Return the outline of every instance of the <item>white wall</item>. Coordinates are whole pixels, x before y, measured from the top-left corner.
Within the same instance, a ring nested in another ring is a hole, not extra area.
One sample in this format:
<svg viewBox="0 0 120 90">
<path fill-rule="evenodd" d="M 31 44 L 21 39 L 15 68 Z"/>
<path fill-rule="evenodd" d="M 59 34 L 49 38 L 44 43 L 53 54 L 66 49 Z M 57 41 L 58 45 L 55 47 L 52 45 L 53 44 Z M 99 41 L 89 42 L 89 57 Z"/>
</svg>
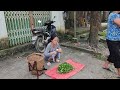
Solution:
<svg viewBox="0 0 120 90">
<path fill-rule="evenodd" d="M 63 18 L 63 11 L 52 11 L 51 14 L 51 18 L 52 20 L 55 15 L 57 17 L 53 20 L 56 21 L 54 24 L 55 25 L 57 30 L 63 30 L 61 31 L 65 32 L 65 26 Z"/>
<path fill-rule="evenodd" d="M 7 32 L 6 26 L 5 22 L 4 11 L 0 11 L 0 39 L 3 38 L 4 38 L 8 37 Z"/>
</svg>

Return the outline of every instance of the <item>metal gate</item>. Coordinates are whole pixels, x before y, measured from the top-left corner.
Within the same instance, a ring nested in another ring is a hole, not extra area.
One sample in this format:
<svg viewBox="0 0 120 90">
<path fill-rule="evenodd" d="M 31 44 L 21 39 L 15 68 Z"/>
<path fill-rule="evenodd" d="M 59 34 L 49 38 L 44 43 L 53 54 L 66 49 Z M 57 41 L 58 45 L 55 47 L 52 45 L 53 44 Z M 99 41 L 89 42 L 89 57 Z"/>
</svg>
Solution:
<svg viewBox="0 0 120 90">
<path fill-rule="evenodd" d="M 32 38 L 31 28 L 29 27 L 31 27 L 30 24 L 30 15 L 29 11 L 4 11 L 6 25 L 9 41 L 9 46 L 12 47 L 10 46 L 15 46 L 17 45 L 26 43 L 31 42 Z M 51 16 L 50 11 L 32 11 L 32 14 L 34 23 L 34 27 L 37 28 L 41 26 L 43 24 L 40 24 L 37 22 L 39 18 L 42 22 L 43 23 L 48 20 L 49 20 Z"/>
</svg>

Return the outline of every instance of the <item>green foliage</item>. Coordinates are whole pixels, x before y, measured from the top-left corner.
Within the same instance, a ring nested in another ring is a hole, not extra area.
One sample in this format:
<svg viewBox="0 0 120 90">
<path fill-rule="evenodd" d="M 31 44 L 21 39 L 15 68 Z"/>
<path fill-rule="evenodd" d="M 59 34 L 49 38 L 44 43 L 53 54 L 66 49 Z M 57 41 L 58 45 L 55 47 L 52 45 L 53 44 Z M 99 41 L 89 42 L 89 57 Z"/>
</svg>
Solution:
<svg viewBox="0 0 120 90">
<path fill-rule="evenodd" d="M 65 35 L 65 39 L 70 40 L 71 41 L 73 37 L 74 36 L 69 35 Z"/>
<path fill-rule="evenodd" d="M 58 35 L 60 41 L 63 41 L 64 40 L 64 36 L 65 34 L 61 32 L 59 31 L 61 30 L 57 31 L 57 35 Z"/>
<path fill-rule="evenodd" d="M 73 37 L 74 36 L 70 35 L 58 32 L 59 33 L 57 33 L 60 40 L 70 40 L 71 41 Z"/>
<path fill-rule="evenodd" d="M 99 35 L 100 39 L 105 40 L 106 38 L 106 30 L 105 30 L 101 32 L 99 32 Z"/>
<path fill-rule="evenodd" d="M 102 54 L 96 54 L 94 55 L 95 57 L 96 58 L 100 60 L 106 60 L 106 57 Z"/>
<path fill-rule="evenodd" d="M 63 74 L 68 73 L 74 69 L 73 66 L 66 62 L 63 63 L 58 66 L 58 73 Z"/>
<path fill-rule="evenodd" d="M 100 36 L 106 36 L 106 30 L 104 31 L 99 33 Z"/>
</svg>

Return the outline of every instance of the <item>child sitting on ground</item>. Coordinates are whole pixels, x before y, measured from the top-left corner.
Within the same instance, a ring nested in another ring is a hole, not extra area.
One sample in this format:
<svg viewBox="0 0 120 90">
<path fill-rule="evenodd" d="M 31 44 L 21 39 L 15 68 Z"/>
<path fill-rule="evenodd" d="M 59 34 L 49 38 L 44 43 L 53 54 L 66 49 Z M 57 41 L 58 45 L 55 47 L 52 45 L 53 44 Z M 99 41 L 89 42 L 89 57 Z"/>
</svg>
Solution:
<svg viewBox="0 0 120 90">
<path fill-rule="evenodd" d="M 50 61 L 53 60 L 53 62 L 60 62 L 60 54 L 62 51 L 61 47 L 60 49 L 59 41 L 58 37 L 55 35 L 54 34 L 51 38 L 51 41 L 47 46 L 44 53 L 45 60 L 48 61 L 47 64 L 49 67 L 51 65 Z"/>
</svg>

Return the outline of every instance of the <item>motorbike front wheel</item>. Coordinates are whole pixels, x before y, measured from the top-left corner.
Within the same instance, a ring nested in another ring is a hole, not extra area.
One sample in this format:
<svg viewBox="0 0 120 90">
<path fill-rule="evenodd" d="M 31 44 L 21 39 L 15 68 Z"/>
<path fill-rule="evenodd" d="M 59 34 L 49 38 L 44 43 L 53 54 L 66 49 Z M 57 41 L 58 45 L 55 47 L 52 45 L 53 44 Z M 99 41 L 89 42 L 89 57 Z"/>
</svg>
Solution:
<svg viewBox="0 0 120 90">
<path fill-rule="evenodd" d="M 42 36 L 40 37 L 38 37 L 36 42 L 35 47 L 37 51 L 38 52 L 39 52 L 43 53 L 44 51 L 45 46 L 44 45 L 44 37 Z"/>
</svg>

